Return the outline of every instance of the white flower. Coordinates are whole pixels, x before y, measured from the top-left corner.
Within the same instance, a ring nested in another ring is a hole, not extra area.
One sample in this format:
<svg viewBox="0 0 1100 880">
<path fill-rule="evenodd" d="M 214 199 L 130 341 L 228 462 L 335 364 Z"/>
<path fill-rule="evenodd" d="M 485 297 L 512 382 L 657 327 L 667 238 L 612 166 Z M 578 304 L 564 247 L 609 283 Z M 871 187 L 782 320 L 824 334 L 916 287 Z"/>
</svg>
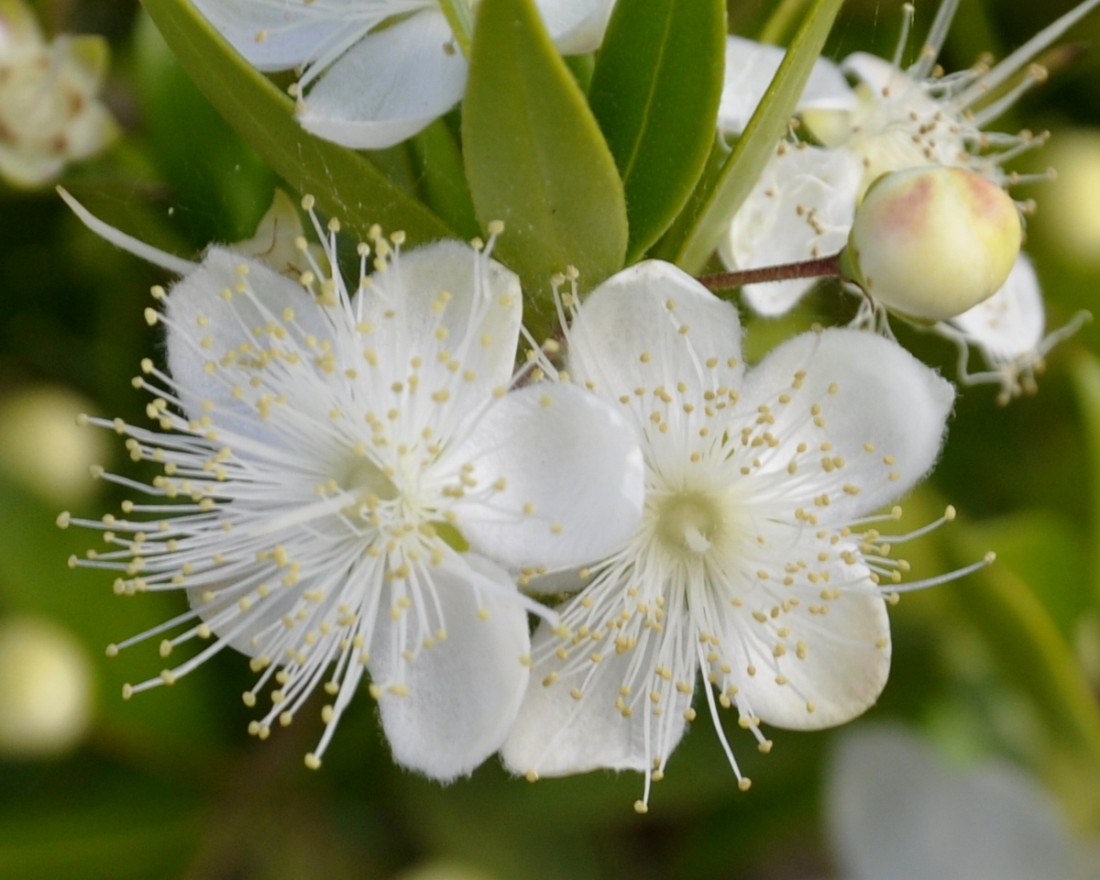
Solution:
<svg viewBox="0 0 1100 880">
<path fill-rule="evenodd" d="M 303 71 L 295 92 L 302 97 L 298 115 L 304 128 L 322 137 L 350 147 L 376 149 L 393 145 L 415 134 L 455 105 L 464 95 L 468 66 L 437 0 L 194 0 L 196 7 L 248 61 L 264 72 L 297 68 Z M 536 0 L 554 44 L 566 54 L 591 51 L 600 45 L 614 0 Z"/>
<path fill-rule="evenodd" d="M 84 648 L 72 633 L 51 621 L 34 617 L 0 617 L 0 753 L 8 757 L 54 757 L 70 751 L 87 732 L 92 723 L 95 685 L 89 658 Z"/>
<path fill-rule="evenodd" d="M 169 291 L 153 290 L 165 309 L 148 309 L 149 321 L 167 326 L 167 374 L 147 359 L 135 384 L 154 395 L 146 410 L 160 430 L 94 418 L 124 435 L 132 458 L 158 463 L 164 471 L 149 484 L 103 475 L 148 496 L 99 521 L 60 520 L 102 529 L 107 547 L 72 563 L 120 571 L 116 593 L 185 590 L 193 609 L 111 650 L 163 633 L 162 657 L 186 642 L 208 640 L 200 651 L 126 694 L 176 680 L 228 645 L 250 655 L 259 680 L 244 696 L 248 706 L 271 683 L 271 707 L 250 729 L 263 738 L 276 721 L 286 724 L 321 685 L 332 699 L 323 711 L 326 729 L 306 764 L 315 766 L 366 670 L 396 761 L 442 780 L 468 772 L 499 747 L 516 713 L 529 675 L 527 610 L 548 613 L 516 590 L 516 576 L 589 561 L 621 543 L 635 527 L 641 506 L 641 463 L 637 445 L 620 416 L 581 389 L 565 384 L 534 384 L 509 391 L 522 310 L 518 279 L 481 250 L 447 240 L 404 253 L 381 236 L 362 246 L 355 287 L 317 267 L 294 280 L 227 249 L 214 248 Z M 337 266 L 337 223 L 319 229 L 330 265 Z"/>
<path fill-rule="evenodd" d="M 20 0 L 0 0 L 0 176 L 15 186 L 37 186 L 56 178 L 68 163 L 90 157 L 108 145 L 117 136 L 117 125 L 98 97 L 107 68 L 109 53 L 106 41 L 97 36 L 63 36 L 47 44 L 29 8 Z"/>
<path fill-rule="evenodd" d="M 750 371 L 741 363 L 740 329 L 736 310 L 671 265 L 650 261 L 625 270 L 601 285 L 578 309 L 567 336 L 569 376 L 627 414 L 640 439 L 646 466 L 646 501 L 642 523 L 624 548 L 580 574 L 585 587 L 559 611 L 568 633 L 543 624 L 534 638 L 532 681 L 517 723 L 502 752 L 507 766 L 532 778 L 604 767 L 645 771 L 644 810 L 651 780 L 658 779 L 694 710 L 691 705 L 697 674 L 703 672 L 705 700 L 733 770 L 747 788 L 720 726 L 717 705 L 733 707 L 764 749 L 771 747 L 758 728 L 762 722 L 790 728 L 817 728 L 846 722 L 872 705 L 887 679 L 891 636 L 880 580 L 892 584 L 906 566 L 861 527 L 892 516 L 868 516 L 910 488 L 934 464 L 954 397 L 952 386 L 895 344 L 874 334 L 844 329 L 802 335 L 784 343 Z"/>
<path fill-rule="evenodd" d="M 944 75 L 935 65 L 959 0 L 943 0 L 916 61 L 904 70 L 899 66 L 914 9 L 907 5 L 905 23 L 894 60 L 887 61 L 865 53 L 852 54 L 838 69 L 855 80 L 855 87 L 849 87 L 831 64 L 819 62 L 798 105 L 802 124 L 819 145 L 781 143 L 771 164 L 735 216 L 719 254 L 730 268 L 748 269 L 770 264 L 799 261 L 840 249 L 856 205 L 871 182 L 883 173 L 932 164 L 966 167 L 1005 187 L 1025 179 L 1003 167 L 1015 157 L 1045 140 L 1027 131 L 1011 134 L 986 130 L 1023 92 L 1046 76 L 1042 68 L 1028 62 L 1099 4 L 1100 0 L 1088 0 L 1058 19 L 994 67 L 979 64 L 968 70 Z M 752 101 L 761 95 L 784 50 L 748 43 L 727 52 L 726 90 L 739 89 Z M 814 281 L 786 282 L 776 291 L 772 285 L 746 285 L 743 295 L 753 310 L 769 316 L 785 312 Z M 727 132 L 736 133 L 746 115 L 742 111 L 718 119 Z M 988 98 L 1007 83 L 1010 87 L 992 101 Z"/>
<path fill-rule="evenodd" d="M 992 383 L 1002 386 L 997 402 L 1005 404 L 1013 398 L 1036 390 L 1036 374 L 1045 369 L 1045 356 L 1056 344 L 1074 333 L 1089 317 L 1088 312 L 1081 312 L 1059 329 L 1045 335 L 1045 312 L 1035 271 L 1029 259 L 1021 254 L 1004 285 L 992 297 L 950 320 L 936 324 L 934 331 L 956 342 L 959 348 L 959 380 L 967 384 Z M 987 371 L 974 373 L 969 370 L 970 353 L 973 348 L 978 348 L 989 367 Z"/>
<path fill-rule="evenodd" d="M 1100 849 L 1075 837 L 1060 806 L 1026 774 L 1006 762 L 990 760 L 971 767 L 952 766 L 925 743 L 900 729 L 882 728 L 851 732 L 840 742 L 827 782 L 825 813 L 833 845 L 845 878 L 852 880 L 1036 880 L 1041 877 L 1074 880 L 1095 879 Z"/>
</svg>

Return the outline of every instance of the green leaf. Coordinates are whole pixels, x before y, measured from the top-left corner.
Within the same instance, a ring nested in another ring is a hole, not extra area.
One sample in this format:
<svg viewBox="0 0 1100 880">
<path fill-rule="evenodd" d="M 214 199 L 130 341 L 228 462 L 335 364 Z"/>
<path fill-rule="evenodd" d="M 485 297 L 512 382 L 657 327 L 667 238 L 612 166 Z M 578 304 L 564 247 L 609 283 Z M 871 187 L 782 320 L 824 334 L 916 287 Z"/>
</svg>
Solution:
<svg viewBox="0 0 1100 880">
<path fill-rule="evenodd" d="M 461 150 L 456 138 L 444 120 L 437 120 L 408 141 L 408 145 L 416 166 L 416 174 L 424 201 L 462 237 L 471 239 L 479 233 L 472 202 L 465 180 Z"/>
<path fill-rule="evenodd" d="M 716 135 L 715 122 L 722 91 L 725 47 L 726 13 L 724 0 L 618 0 L 595 69 L 589 93 L 589 102 L 613 153 L 624 185 L 630 234 L 627 262 L 633 262 L 661 235 L 685 205 L 705 164 Z"/>
<path fill-rule="evenodd" d="M 390 230 L 404 230 L 410 244 L 452 235 L 446 224 L 428 209 L 387 180 L 367 157 L 304 132 L 293 116 L 293 101 L 253 68 L 220 38 L 187 0 L 142 0 L 144 7 L 189 76 L 219 113 L 295 191 L 313 194 L 325 211 L 340 218 L 345 228 L 364 239 L 374 222 Z"/>
<path fill-rule="evenodd" d="M 1100 829 L 1100 707 L 1070 648 L 1038 596 L 1039 583 L 1028 583 L 1021 574 L 999 560 L 948 592 L 951 598 L 976 627 L 990 649 L 1005 680 L 1024 691 L 1037 709 L 1052 744 L 1051 757 L 1054 775 L 1060 775 L 1058 764 L 1073 765 L 1073 777 L 1068 781 L 1067 804 L 1080 822 Z M 956 524 L 948 534 L 956 554 L 969 561 L 987 550 L 986 538 Z"/>
<path fill-rule="evenodd" d="M 800 94 L 819 55 L 843 0 L 816 0 L 791 43 L 782 64 L 717 179 L 702 200 L 703 206 L 687 225 L 686 231 L 675 240 L 666 240 L 662 247 L 662 253 L 690 273 L 698 273 L 710 257 L 726 229 L 732 216 L 750 191 L 786 130 Z"/>
<path fill-rule="evenodd" d="M 547 319 L 553 312 L 550 302 L 550 277 L 574 265 L 580 272 L 579 284 L 587 290 L 623 266 L 628 234 L 623 188 L 610 152 L 576 82 L 550 42 L 532 0 L 483 0 L 478 10 L 462 124 L 466 171 L 477 216 L 483 227 L 495 220 L 505 221 L 505 231 L 497 245 L 497 256 L 519 274 L 538 314 L 526 316 L 533 331 L 547 329 L 530 319 Z"/>
</svg>

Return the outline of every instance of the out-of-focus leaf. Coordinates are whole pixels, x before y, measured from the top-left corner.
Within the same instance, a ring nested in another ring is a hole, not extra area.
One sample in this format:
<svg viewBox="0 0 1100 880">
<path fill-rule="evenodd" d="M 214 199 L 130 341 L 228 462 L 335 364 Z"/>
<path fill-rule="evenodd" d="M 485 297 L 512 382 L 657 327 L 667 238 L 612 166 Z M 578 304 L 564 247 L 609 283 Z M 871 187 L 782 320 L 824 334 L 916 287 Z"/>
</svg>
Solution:
<svg viewBox="0 0 1100 880">
<path fill-rule="evenodd" d="M 815 61 L 819 55 L 843 0 L 816 0 L 791 43 L 782 64 L 718 177 L 703 200 L 703 208 L 690 221 L 682 235 L 662 242 L 661 253 L 692 274 L 699 272 L 712 254 L 731 218 L 752 188 L 786 128 Z"/>
<path fill-rule="evenodd" d="M 88 548 L 103 549 L 98 534 L 75 527 L 60 530 L 54 521 L 58 515 L 0 474 L 0 610 L 44 616 L 69 628 L 88 648 L 102 692 L 97 697 L 100 714 L 110 728 L 126 740 L 153 736 L 170 750 L 182 746 L 198 757 L 220 739 L 219 713 L 212 713 L 209 691 L 197 680 L 186 680 L 171 688 L 160 688 L 125 702 L 121 696 L 122 684 L 156 677 L 165 663 L 157 653 L 156 639 L 110 660 L 102 653 L 105 646 L 158 625 L 186 608 L 186 598 L 153 594 L 128 597 L 113 596 L 110 571 L 71 570 L 65 565 L 70 556 L 83 556 Z M 241 724 L 248 722 L 242 712 Z"/>
<path fill-rule="evenodd" d="M 1065 764 L 1073 765 L 1073 778 L 1063 794 L 1077 821 L 1094 829 L 1100 828 L 1100 708 L 1072 652 L 1032 587 L 1006 565 L 993 564 L 972 575 L 949 594 L 954 602 L 964 611 L 992 652 L 1004 680 L 1023 691 L 1037 709 L 1051 744 L 1051 773 L 1064 776 Z M 972 559 L 986 551 L 985 535 L 980 538 L 954 524 L 949 538 L 961 557 Z"/>
<path fill-rule="evenodd" d="M 158 783 L 159 790 L 149 791 L 149 784 L 124 786 L 91 777 L 83 767 L 61 799 L 50 802 L 43 794 L 5 790 L 10 808 L 0 812 L 0 877 L 24 880 L 55 880 L 62 877 L 84 880 L 145 880 L 156 877 L 179 877 L 197 846 L 202 829 L 201 813 L 192 796 L 182 797 L 179 791 L 165 791 L 163 781 Z"/>
<path fill-rule="evenodd" d="M 377 223 L 390 230 L 404 230 L 411 244 L 452 234 L 446 224 L 424 206 L 388 181 L 365 156 L 306 133 L 294 118 L 292 101 L 226 44 L 187 0 L 143 0 L 143 5 L 188 75 L 223 117 L 295 191 L 313 194 L 325 211 L 340 218 L 345 228 L 365 239 L 372 224 Z"/>
<path fill-rule="evenodd" d="M 1035 509 L 994 520 L 969 524 L 966 528 L 974 543 L 983 544 L 997 553 L 997 567 L 1003 567 L 1037 590 L 1042 604 L 1065 638 L 1072 638 L 1079 617 L 1090 605 L 1090 582 L 1084 530 L 1075 529 L 1074 524 L 1056 513 Z"/>
<path fill-rule="evenodd" d="M 537 335 L 547 329 L 546 317 L 552 314 L 550 278 L 574 265 L 580 272 L 580 286 L 589 289 L 623 266 L 628 234 L 623 188 L 611 154 L 578 86 L 551 43 L 532 0 L 483 0 L 478 10 L 462 124 L 466 169 L 477 216 L 483 227 L 495 220 L 503 220 L 506 231 L 497 244 L 497 255 L 522 277 L 528 298 L 542 314 L 524 316 Z"/>
<path fill-rule="evenodd" d="M 1092 550 L 1092 577 L 1093 603 L 1100 603 L 1100 536 L 1100 492 L 1100 357 L 1081 348 L 1072 362 L 1071 370 L 1080 405 L 1080 417 L 1084 427 L 1090 462 L 1088 469 L 1091 479 L 1092 508 L 1094 512 L 1091 525 L 1091 539 L 1086 542 Z"/>
<path fill-rule="evenodd" d="M 589 101 L 618 166 L 624 184 L 630 235 L 627 262 L 632 262 L 655 241 L 684 206 L 704 166 L 715 138 L 715 120 L 722 89 L 725 37 L 725 3 L 721 0 L 618 0 L 591 81 Z"/>
</svg>

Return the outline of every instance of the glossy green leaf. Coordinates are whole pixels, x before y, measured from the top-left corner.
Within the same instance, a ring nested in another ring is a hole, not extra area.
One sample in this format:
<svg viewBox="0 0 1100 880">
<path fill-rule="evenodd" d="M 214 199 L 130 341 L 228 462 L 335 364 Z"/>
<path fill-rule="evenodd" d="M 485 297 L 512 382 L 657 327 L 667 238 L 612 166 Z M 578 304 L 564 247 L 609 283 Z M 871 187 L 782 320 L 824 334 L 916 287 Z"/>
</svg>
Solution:
<svg viewBox="0 0 1100 880">
<path fill-rule="evenodd" d="M 748 194 L 785 131 L 814 63 L 818 58 L 843 0 L 816 0 L 791 43 L 781 66 L 718 177 L 702 200 L 703 206 L 687 225 L 682 237 L 664 242 L 662 253 L 689 272 L 696 273 L 704 266 L 716 247 L 736 210 Z"/>
<path fill-rule="evenodd" d="M 143 0 L 143 4 L 182 66 L 210 102 L 248 144 L 297 192 L 313 194 L 326 212 L 339 217 L 348 231 L 365 238 L 372 224 L 378 223 L 388 230 L 404 230 L 411 244 L 452 234 L 447 225 L 414 198 L 392 184 L 365 156 L 318 138 L 303 130 L 293 116 L 293 102 L 227 45 L 186 0 Z"/>
<path fill-rule="evenodd" d="M 617 163 L 625 190 L 630 235 L 628 262 L 634 261 L 660 236 L 685 205 L 701 173 L 715 138 L 715 121 L 722 90 L 726 28 L 724 0 L 618 0 L 594 72 L 588 99 Z"/>
<path fill-rule="evenodd" d="M 552 45 L 531 0 L 483 0 L 479 7 L 472 48 L 469 81 L 463 109 L 463 136 L 466 170 L 477 216 L 483 227 L 495 220 L 503 220 L 506 229 L 497 246 L 496 255 L 520 275 L 529 298 L 544 317 L 550 314 L 550 278 L 573 265 L 580 271 L 580 286 L 589 289 L 623 266 L 628 234 L 623 188 L 612 156 L 576 82 Z"/>
</svg>

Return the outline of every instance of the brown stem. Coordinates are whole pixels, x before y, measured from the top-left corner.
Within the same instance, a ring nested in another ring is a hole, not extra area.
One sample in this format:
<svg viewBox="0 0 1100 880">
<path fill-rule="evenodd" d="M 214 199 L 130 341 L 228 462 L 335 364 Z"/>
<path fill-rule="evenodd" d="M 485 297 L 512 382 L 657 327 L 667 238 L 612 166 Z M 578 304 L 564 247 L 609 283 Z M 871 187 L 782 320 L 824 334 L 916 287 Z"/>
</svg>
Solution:
<svg viewBox="0 0 1100 880">
<path fill-rule="evenodd" d="M 842 277 L 840 265 L 840 253 L 807 261 L 701 276 L 698 280 L 711 291 L 725 290 L 753 283 L 771 282 L 805 278 L 830 277 Z"/>
</svg>

